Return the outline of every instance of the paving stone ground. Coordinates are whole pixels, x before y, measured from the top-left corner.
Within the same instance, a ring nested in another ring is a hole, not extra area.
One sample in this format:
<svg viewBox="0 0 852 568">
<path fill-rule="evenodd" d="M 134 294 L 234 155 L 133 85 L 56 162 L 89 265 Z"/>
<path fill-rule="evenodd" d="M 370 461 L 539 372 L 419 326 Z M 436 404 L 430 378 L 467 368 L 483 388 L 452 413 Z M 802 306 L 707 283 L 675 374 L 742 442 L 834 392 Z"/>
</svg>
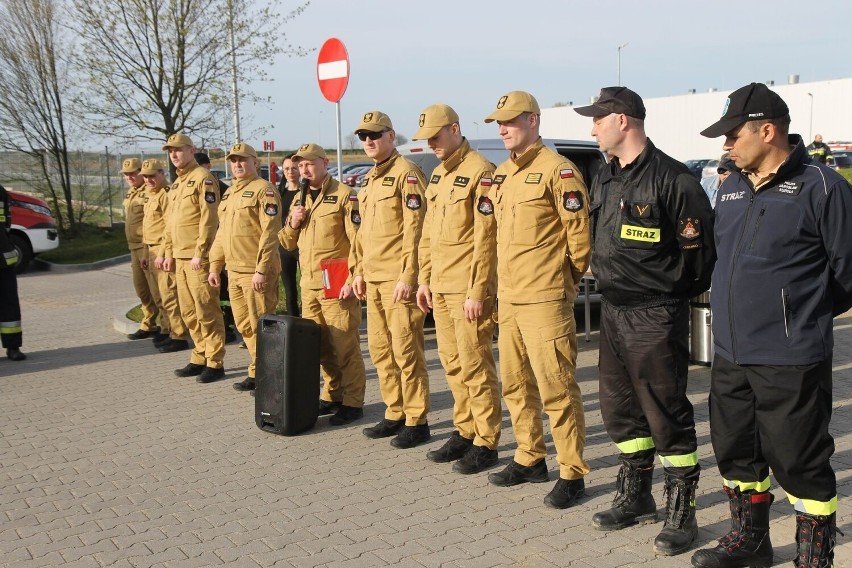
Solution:
<svg viewBox="0 0 852 568">
<path fill-rule="evenodd" d="M 245 377 L 247 352 L 228 345 L 225 380 L 207 385 L 173 377 L 173 370 L 186 364 L 188 353 L 158 354 L 148 341 L 130 341 L 115 331 L 112 318 L 134 304 L 127 263 L 100 270 L 74 273 L 35 272 L 19 277 L 28 360 L 17 364 L 0 358 L 0 565 L 12 567 L 59 566 L 162 566 L 425 567 L 570 566 L 604 568 L 627 566 L 688 566 L 691 553 L 671 558 L 654 556 L 652 545 L 661 523 L 607 533 L 592 529 L 590 517 L 610 504 L 617 467 L 614 448 L 603 429 L 597 397 L 597 332 L 588 344 L 581 339 L 577 375 L 582 390 L 587 423 L 587 495 L 576 508 L 554 512 L 541 504 L 552 483 L 499 488 L 488 485 L 485 475 L 462 476 L 425 459 L 425 452 L 442 444 L 452 432 L 451 397 L 439 365 L 433 330 L 426 330 L 433 407 L 429 417 L 433 438 L 426 446 L 402 451 L 391 448 L 387 440 L 367 440 L 360 431 L 383 416 L 376 377 L 362 340 L 368 371 L 365 420 L 345 427 L 331 427 L 323 416 L 313 431 L 291 438 L 260 431 L 254 424 L 254 399 L 230 386 Z M 852 316 L 835 320 L 836 335 L 833 432 L 838 447 L 833 462 L 838 475 L 839 526 L 848 536 L 840 538 L 836 566 L 852 566 Z M 700 531 L 697 546 L 708 546 L 726 530 L 728 514 L 710 445 L 707 405 L 709 369 L 694 365 L 690 371 L 690 397 L 695 406 L 703 475 L 697 500 Z M 793 510 L 778 485 L 771 520 L 776 566 L 788 565 L 795 551 Z M 514 443 L 508 414 L 504 409 L 501 466 L 511 459 Z M 656 471 L 654 489 L 659 507 L 663 507 L 661 471 Z M 547 457 L 552 480 L 559 474 L 554 455 Z"/>
</svg>

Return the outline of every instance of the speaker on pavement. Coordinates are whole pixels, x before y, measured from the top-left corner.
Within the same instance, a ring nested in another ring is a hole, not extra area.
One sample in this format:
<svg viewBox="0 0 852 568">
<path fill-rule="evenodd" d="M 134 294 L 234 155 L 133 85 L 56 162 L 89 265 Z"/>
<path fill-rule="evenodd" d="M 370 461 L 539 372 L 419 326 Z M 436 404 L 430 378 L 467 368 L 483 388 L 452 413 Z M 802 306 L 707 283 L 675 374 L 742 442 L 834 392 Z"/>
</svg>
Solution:
<svg viewBox="0 0 852 568">
<path fill-rule="evenodd" d="M 311 320 L 290 316 L 264 315 L 259 318 L 258 325 L 255 400 L 255 418 L 257 426 L 265 431 L 286 435 L 294 435 L 313 428 L 317 420 L 320 385 L 319 357 L 320 353 L 320 327 Z"/>
</svg>

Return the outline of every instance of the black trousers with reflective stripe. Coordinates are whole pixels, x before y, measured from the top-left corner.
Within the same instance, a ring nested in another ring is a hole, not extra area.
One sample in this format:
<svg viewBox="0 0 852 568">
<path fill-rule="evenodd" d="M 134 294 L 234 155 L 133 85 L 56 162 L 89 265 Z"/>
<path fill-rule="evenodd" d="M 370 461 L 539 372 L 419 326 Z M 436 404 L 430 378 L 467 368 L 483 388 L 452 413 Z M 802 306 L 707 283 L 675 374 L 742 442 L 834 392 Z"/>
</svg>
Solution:
<svg viewBox="0 0 852 568">
<path fill-rule="evenodd" d="M 616 444 L 643 438 L 652 438 L 657 452 L 662 456 L 684 456 L 696 452 L 697 446 L 692 403 L 687 398 L 689 302 L 643 308 L 623 309 L 602 301 L 599 361 L 599 395 L 603 420 L 608 434 Z M 644 467 L 653 464 L 653 450 L 629 454 L 622 454 L 622 458 Z M 685 477 L 697 477 L 700 469 L 697 464 L 690 467 L 666 468 L 674 475 Z"/>
<path fill-rule="evenodd" d="M 11 327 L 20 328 L 21 313 L 18 295 L 16 274 L 14 266 L 0 268 L 0 338 L 3 348 L 20 348 L 22 344 L 22 331 L 10 332 Z"/>
<path fill-rule="evenodd" d="M 830 501 L 836 494 L 836 478 L 829 461 L 835 449 L 829 426 L 832 410 L 832 358 L 816 364 L 801 366 L 740 366 L 716 355 L 712 367 L 710 397 L 711 440 L 721 475 L 725 480 L 752 483 L 768 478 L 770 467 L 782 489 L 798 498 L 824 502 Z"/>
</svg>

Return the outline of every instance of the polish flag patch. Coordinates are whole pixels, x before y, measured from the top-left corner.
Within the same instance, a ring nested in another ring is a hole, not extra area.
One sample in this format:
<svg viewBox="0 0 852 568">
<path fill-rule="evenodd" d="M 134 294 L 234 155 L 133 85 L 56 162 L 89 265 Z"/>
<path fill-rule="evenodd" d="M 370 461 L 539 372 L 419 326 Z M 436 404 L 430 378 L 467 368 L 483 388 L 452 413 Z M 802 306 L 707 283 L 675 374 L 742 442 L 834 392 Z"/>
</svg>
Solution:
<svg viewBox="0 0 852 568">
<path fill-rule="evenodd" d="M 568 178 L 572 178 L 574 177 L 574 173 L 572 169 L 561 169 L 560 172 L 560 178 L 564 179 Z"/>
<path fill-rule="evenodd" d="M 480 185 L 486 187 L 490 187 L 492 184 L 492 180 L 491 178 L 483 177 L 480 181 Z"/>
<path fill-rule="evenodd" d="M 410 184 L 416 184 L 418 183 L 418 179 L 416 176 L 410 175 L 406 177 L 406 182 Z"/>
</svg>

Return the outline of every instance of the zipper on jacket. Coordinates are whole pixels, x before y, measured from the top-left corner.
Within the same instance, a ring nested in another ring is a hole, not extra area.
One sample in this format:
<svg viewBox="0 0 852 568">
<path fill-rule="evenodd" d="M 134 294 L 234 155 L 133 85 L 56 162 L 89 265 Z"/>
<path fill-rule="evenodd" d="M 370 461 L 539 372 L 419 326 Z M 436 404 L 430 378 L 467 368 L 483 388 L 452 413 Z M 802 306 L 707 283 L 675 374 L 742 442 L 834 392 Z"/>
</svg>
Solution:
<svg viewBox="0 0 852 568">
<path fill-rule="evenodd" d="M 749 247 L 749 250 L 753 250 L 762 222 L 765 212 L 765 208 L 762 208 L 759 213 L 758 217 L 752 237 Z"/>
<path fill-rule="evenodd" d="M 785 335 L 789 340 L 790 334 L 791 314 L 791 310 L 789 293 L 785 287 L 781 289 L 783 311 L 783 315 L 785 330 Z"/>
<path fill-rule="evenodd" d="M 736 335 L 735 329 L 733 323 L 733 284 L 736 261 L 743 246 L 743 240 L 749 223 L 747 222 L 750 218 L 756 195 L 753 190 L 748 193 L 749 201 L 746 213 L 746 222 L 742 223 L 741 232 L 731 259 L 730 272 L 728 287 L 728 315 L 729 329 L 731 337 L 731 349 L 735 364 L 739 364 L 737 356 Z"/>
</svg>

